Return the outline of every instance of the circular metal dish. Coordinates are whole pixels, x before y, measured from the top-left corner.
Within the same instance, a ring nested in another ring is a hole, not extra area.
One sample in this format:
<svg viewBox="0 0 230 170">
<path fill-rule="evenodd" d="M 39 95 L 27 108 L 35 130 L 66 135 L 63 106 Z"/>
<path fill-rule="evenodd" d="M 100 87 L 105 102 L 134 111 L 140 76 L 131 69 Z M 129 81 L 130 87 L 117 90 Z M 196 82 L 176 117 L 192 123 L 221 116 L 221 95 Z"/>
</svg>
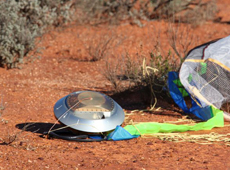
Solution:
<svg viewBox="0 0 230 170">
<path fill-rule="evenodd" d="M 123 123 L 125 115 L 122 109 L 113 99 L 108 96 L 98 92 L 90 91 L 79 91 L 70 94 L 58 100 L 54 107 L 54 113 L 59 122 L 75 130 L 86 132 L 94 133 L 105 132 L 115 129 L 117 125 L 121 125 Z"/>
</svg>

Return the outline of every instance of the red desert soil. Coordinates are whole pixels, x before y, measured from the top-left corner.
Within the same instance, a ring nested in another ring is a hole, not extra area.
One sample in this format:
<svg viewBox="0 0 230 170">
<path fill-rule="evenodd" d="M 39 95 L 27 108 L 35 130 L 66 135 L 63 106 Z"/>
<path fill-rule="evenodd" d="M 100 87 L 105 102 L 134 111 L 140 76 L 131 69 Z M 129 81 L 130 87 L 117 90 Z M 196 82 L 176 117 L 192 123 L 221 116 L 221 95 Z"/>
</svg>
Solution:
<svg viewBox="0 0 230 170">
<path fill-rule="evenodd" d="M 165 33 L 168 25 L 164 22 L 160 22 L 152 21 L 145 24 L 143 28 L 134 25 L 124 24 L 120 26 L 106 27 L 101 26 L 97 28 L 87 27 L 72 25 L 68 27 L 51 32 L 45 36 L 41 44 L 46 47 L 40 59 L 28 64 L 23 65 L 22 69 L 15 69 L 7 70 L 0 67 L 0 91 L 2 99 L 2 104 L 6 107 L 0 118 L 0 138 L 7 142 L 10 136 L 17 134 L 17 139 L 9 145 L 0 144 L 0 169 L 69 169 L 141 169 L 230 169 L 230 163 L 228 159 L 230 155 L 230 147 L 223 143 L 209 144 L 204 145 L 196 143 L 184 142 L 178 143 L 169 141 L 165 141 L 155 138 L 140 138 L 124 141 L 113 141 L 93 142 L 87 143 L 71 142 L 58 139 L 49 139 L 41 137 L 42 132 L 47 131 L 52 125 L 56 121 L 53 113 L 53 107 L 56 101 L 72 92 L 82 90 L 94 90 L 108 94 L 112 89 L 112 85 L 103 77 L 101 69 L 103 65 L 103 61 L 93 62 L 83 62 L 76 59 L 86 57 L 87 53 L 85 52 L 83 43 L 88 43 L 96 36 L 102 35 L 106 32 L 113 32 L 120 36 L 125 38 L 121 45 L 112 53 L 117 54 L 123 51 L 135 51 L 142 43 L 144 50 L 151 48 L 155 28 L 160 29 L 163 34 L 160 41 L 167 50 L 167 38 Z M 199 37 L 199 41 L 195 45 L 218 38 L 227 36 L 230 32 L 230 12 L 230 6 L 227 0 L 218 1 L 218 6 L 220 11 L 217 15 L 222 18 L 223 23 L 218 23 L 208 22 L 198 27 L 191 30 L 195 37 Z M 157 107 L 163 108 L 157 112 L 143 113 L 138 112 L 129 117 L 135 121 L 155 121 L 162 122 L 166 120 L 171 121 L 177 120 L 183 116 L 177 107 L 173 104 L 166 103 L 162 101 L 158 101 Z M 210 131 L 194 132 L 189 133 L 196 134 L 200 133 L 207 134 L 211 132 L 222 133 L 229 133 L 230 127 L 224 127 L 222 128 L 216 128 Z M 33 123 L 33 129 L 37 129 L 37 131 L 28 130 L 22 133 L 17 126 L 25 123 Z M 135 100 L 135 96 L 130 95 L 130 101 Z M 131 112 L 127 108 L 125 112 Z"/>
</svg>

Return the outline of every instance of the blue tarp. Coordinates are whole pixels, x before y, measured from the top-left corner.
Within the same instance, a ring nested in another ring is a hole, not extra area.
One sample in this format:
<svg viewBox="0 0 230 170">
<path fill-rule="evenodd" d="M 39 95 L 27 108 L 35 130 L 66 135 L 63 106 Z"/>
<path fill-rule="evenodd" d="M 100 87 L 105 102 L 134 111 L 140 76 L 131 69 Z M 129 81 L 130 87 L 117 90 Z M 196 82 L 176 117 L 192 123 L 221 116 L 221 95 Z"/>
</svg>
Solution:
<svg viewBox="0 0 230 170">
<path fill-rule="evenodd" d="M 169 72 L 168 75 L 168 88 L 171 96 L 177 105 L 186 113 L 191 113 L 193 114 L 202 120 L 206 121 L 207 120 L 214 116 L 213 115 L 210 109 L 210 106 L 202 107 L 199 106 L 192 98 L 190 94 L 182 87 L 178 87 L 178 84 L 182 84 L 179 82 L 180 83 L 175 83 L 176 81 L 180 81 L 178 72 Z M 192 106 L 189 108 L 188 108 L 184 99 L 183 93 L 182 90 L 185 90 L 187 95 L 187 92 L 189 96 L 190 97 Z M 200 102 L 198 101 L 200 100 L 196 99 L 197 102 Z"/>
<path fill-rule="evenodd" d="M 126 140 L 136 138 L 140 136 L 138 135 L 132 135 L 126 130 L 120 126 L 117 126 L 113 132 L 112 132 L 107 136 L 107 140 L 112 140 L 116 141 L 121 140 Z"/>
</svg>

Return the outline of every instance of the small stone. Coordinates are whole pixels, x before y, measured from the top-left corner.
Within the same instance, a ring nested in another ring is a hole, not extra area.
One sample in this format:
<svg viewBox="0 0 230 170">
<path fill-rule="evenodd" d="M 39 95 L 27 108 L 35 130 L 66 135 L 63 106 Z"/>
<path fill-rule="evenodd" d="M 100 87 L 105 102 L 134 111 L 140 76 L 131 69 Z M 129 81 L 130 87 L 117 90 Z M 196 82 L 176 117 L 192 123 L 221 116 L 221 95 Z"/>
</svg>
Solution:
<svg viewBox="0 0 230 170">
<path fill-rule="evenodd" d="M 37 158 L 40 160 L 44 160 L 45 159 L 41 157 Z"/>
<path fill-rule="evenodd" d="M 153 142 L 148 142 L 147 145 L 153 145 Z"/>
</svg>

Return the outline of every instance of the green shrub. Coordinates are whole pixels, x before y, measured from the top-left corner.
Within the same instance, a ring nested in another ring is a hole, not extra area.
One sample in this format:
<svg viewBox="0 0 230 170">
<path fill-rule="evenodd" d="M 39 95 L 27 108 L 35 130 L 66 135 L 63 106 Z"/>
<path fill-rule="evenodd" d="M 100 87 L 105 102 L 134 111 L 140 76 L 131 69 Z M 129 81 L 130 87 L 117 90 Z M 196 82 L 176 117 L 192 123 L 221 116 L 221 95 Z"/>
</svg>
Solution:
<svg viewBox="0 0 230 170">
<path fill-rule="evenodd" d="M 157 100 L 156 93 L 161 93 L 162 89 L 166 86 L 167 76 L 169 71 L 175 71 L 179 69 L 180 63 L 176 63 L 170 51 L 168 52 L 167 56 L 163 56 L 160 52 L 154 52 L 150 51 L 147 55 L 139 53 L 136 53 L 136 57 L 128 53 L 119 57 L 120 56 L 113 57 L 118 59 L 120 61 L 116 63 L 113 59 L 109 60 L 109 59 L 105 60 L 105 65 L 103 68 L 103 74 L 106 79 L 110 82 L 114 89 L 116 94 L 126 90 L 137 89 L 141 89 L 145 88 L 151 101 L 148 102 L 153 109 L 156 104 Z"/>
<path fill-rule="evenodd" d="M 48 26 L 59 25 L 69 20 L 71 11 L 72 10 L 68 11 L 71 5 L 65 1 L 58 0 L 58 1 L 53 0 L 49 1 L 41 0 L 43 1 L 35 0 L 33 1 L 19 0 L 0 1 L 0 65 L 4 67 L 11 68 L 18 67 L 18 63 L 23 63 L 24 57 L 28 57 L 30 52 L 37 47 L 36 38 L 41 36 L 44 32 Z"/>
</svg>

